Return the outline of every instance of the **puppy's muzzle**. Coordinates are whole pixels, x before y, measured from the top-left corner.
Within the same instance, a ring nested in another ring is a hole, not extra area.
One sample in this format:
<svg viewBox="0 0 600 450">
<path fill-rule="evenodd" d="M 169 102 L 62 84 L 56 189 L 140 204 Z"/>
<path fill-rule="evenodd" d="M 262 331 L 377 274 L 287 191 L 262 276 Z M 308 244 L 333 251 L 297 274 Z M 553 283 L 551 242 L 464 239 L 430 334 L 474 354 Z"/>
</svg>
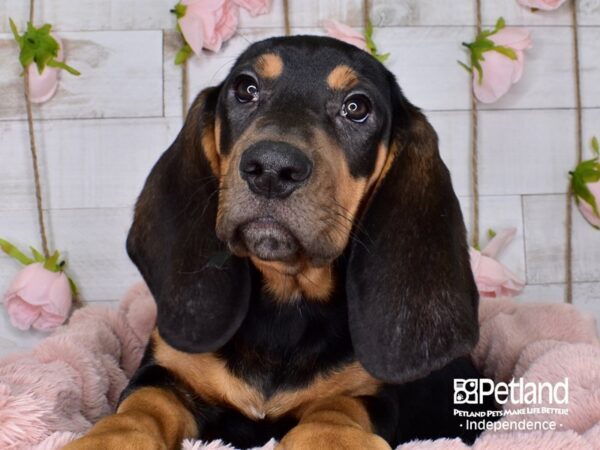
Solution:
<svg viewBox="0 0 600 450">
<path fill-rule="evenodd" d="M 312 172 L 312 162 L 303 152 L 291 145 L 283 142 L 269 141 L 261 141 L 254 144 L 243 153 L 239 168 L 241 176 L 248 184 L 251 191 L 260 197 L 284 199 L 294 191 L 306 183 Z"/>
</svg>

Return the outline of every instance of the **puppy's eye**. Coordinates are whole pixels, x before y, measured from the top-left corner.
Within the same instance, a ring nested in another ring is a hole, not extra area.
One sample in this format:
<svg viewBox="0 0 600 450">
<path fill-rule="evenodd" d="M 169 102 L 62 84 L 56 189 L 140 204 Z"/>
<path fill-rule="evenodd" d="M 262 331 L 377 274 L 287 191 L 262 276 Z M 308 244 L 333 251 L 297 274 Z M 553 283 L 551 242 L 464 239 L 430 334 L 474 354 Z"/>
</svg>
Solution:
<svg viewBox="0 0 600 450">
<path fill-rule="evenodd" d="M 360 94 L 356 94 L 351 96 L 345 100 L 340 113 L 342 117 L 346 118 L 354 122 L 361 123 L 365 121 L 368 117 L 370 112 L 371 106 L 369 100 L 365 96 Z"/>
<path fill-rule="evenodd" d="M 250 76 L 246 75 L 241 75 L 236 81 L 234 85 L 234 93 L 237 100 L 241 103 L 255 102 L 258 100 L 259 94 L 258 84 L 256 80 Z"/>
</svg>

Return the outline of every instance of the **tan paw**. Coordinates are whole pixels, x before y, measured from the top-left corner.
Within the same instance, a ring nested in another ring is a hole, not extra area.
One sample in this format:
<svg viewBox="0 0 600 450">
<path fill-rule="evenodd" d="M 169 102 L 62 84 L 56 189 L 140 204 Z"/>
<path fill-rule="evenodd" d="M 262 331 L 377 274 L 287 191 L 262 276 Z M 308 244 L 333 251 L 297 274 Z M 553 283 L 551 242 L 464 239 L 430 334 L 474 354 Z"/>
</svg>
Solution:
<svg viewBox="0 0 600 450">
<path fill-rule="evenodd" d="M 391 448 L 384 439 L 374 434 L 363 431 L 355 427 L 320 423 L 308 423 L 299 425 L 294 428 L 282 439 L 281 443 L 277 446 L 277 450 L 391 450 Z"/>
<path fill-rule="evenodd" d="M 83 437 L 65 446 L 62 450 L 168 450 L 166 445 L 161 441 L 157 440 L 152 436 L 139 431 L 126 430 L 128 431 L 114 431 L 90 434 Z"/>
</svg>

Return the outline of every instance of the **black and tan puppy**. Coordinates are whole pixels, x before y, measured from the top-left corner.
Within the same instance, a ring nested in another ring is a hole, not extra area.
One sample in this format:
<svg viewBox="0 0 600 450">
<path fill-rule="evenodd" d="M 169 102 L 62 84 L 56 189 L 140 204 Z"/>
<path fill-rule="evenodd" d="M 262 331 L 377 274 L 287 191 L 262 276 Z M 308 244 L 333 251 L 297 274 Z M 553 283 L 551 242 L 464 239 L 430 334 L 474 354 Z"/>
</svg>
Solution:
<svg viewBox="0 0 600 450">
<path fill-rule="evenodd" d="M 142 364 L 123 396 L 117 413 L 99 422 L 86 437 L 70 445 L 68 449 L 176 449 L 183 438 L 220 439 L 242 448 L 258 446 L 275 436 L 283 449 L 385 449 L 411 439 L 450 436 L 474 439 L 452 414 L 453 379 L 477 376 L 467 356 L 478 339 L 477 292 L 470 269 L 463 222 L 448 171 L 439 157 L 436 134 L 421 112 L 404 98 L 392 74 L 367 53 L 334 39 L 303 36 L 271 39 L 253 45 L 241 55 L 223 84 L 205 90 L 196 98 L 180 134 L 154 167 L 139 199 L 126 247 L 157 300 L 158 322 Z"/>
</svg>

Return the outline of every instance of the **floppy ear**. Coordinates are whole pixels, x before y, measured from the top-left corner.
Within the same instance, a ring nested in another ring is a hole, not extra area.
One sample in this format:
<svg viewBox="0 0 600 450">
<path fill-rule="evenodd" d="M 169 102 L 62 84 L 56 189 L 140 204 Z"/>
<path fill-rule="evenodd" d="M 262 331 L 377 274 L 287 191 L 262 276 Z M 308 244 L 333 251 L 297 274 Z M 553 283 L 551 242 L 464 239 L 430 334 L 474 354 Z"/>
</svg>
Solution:
<svg viewBox="0 0 600 450">
<path fill-rule="evenodd" d="M 462 355 L 468 354 L 478 340 L 478 295 L 470 267 L 465 229 L 458 201 L 453 191 L 449 173 L 439 155 L 437 135 L 420 111 L 405 100 L 396 84 L 392 81 L 395 106 L 390 149 L 393 160 L 368 204 L 357 229 L 361 230 L 363 239 L 352 244 L 347 271 L 347 287 L 350 329 L 357 358 L 371 374 L 383 381 L 401 383 L 422 377 Z"/>
<path fill-rule="evenodd" d="M 182 130 L 170 148 L 164 153 L 151 171 L 136 205 L 134 221 L 127 240 L 128 253 L 147 283 L 158 305 L 157 326 L 162 338 L 173 347 L 186 352 L 203 352 L 214 351 L 226 343 L 238 329 L 247 312 L 250 290 L 250 279 L 247 262 L 228 253 L 225 245 L 217 239 L 215 231 L 219 185 L 217 176 L 213 171 L 218 169 L 215 141 L 215 113 L 219 88 L 210 88 L 200 93 L 192 106 Z"/>
</svg>

